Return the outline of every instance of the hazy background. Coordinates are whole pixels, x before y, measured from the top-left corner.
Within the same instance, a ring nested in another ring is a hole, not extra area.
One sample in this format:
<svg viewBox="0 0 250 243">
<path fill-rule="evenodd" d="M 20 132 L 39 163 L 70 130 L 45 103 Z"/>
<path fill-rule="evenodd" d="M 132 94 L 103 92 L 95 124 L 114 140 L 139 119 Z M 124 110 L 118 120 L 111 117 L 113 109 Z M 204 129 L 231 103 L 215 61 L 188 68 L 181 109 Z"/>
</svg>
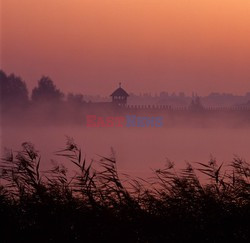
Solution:
<svg viewBox="0 0 250 243">
<path fill-rule="evenodd" d="M 120 80 L 125 84 L 129 91 L 137 93 L 141 92 L 178 91 L 192 92 L 197 91 L 200 95 L 205 95 L 212 91 L 227 92 L 242 94 L 250 90 L 250 1 L 246 0 L 103 0 L 45 0 L 41 1 L 31 0 L 1 0 L 1 66 L 7 73 L 14 72 L 26 80 L 29 88 L 33 88 L 42 74 L 49 75 L 63 90 L 93 94 L 109 94 Z"/>
<path fill-rule="evenodd" d="M 243 99 L 232 100 L 232 104 L 246 103 L 249 99 L 250 83 L 250 1 L 246 0 L 47 0 L 40 1 L 31 0 L 1 0 L 1 49 L 1 67 L 7 74 L 14 73 L 24 79 L 30 92 L 42 75 L 48 75 L 63 92 L 81 93 L 85 95 L 96 95 L 107 96 L 115 89 L 120 81 L 127 91 L 136 94 L 147 92 L 151 93 L 165 91 L 170 93 L 183 91 L 190 96 L 193 90 L 204 97 L 212 92 L 227 92 L 239 95 L 245 95 Z M 164 164 L 167 157 L 181 165 L 186 161 L 207 161 L 211 153 L 221 161 L 229 162 L 235 154 L 250 160 L 250 129 L 245 127 L 230 128 L 215 124 L 212 128 L 201 128 L 200 124 L 188 128 L 183 126 L 157 129 L 116 129 L 88 129 L 82 125 L 69 124 L 62 126 L 53 125 L 35 126 L 32 119 L 24 126 L 18 123 L 18 117 L 13 114 L 14 125 L 1 126 L 1 147 L 20 148 L 20 144 L 25 141 L 33 142 L 41 152 L 47 164 L 54 151 L 64 146 L 65 135 L 73 137 L 90 159 L 97 154 L 108 155 L 110 147 L 114 147 L 119 162 L 118 166 L 121 171 L 132 173 L 143 173 L 151 168 L 156 168 Z M 43 109 L 34 109 L 34 116 L 43 116 Z M 170 102 L 163 94 L 161 103 Z M 52 111 L 49 119 L 54 120 Z M 20 108 L 18 116 L 23 116 Z"/>
</svg>

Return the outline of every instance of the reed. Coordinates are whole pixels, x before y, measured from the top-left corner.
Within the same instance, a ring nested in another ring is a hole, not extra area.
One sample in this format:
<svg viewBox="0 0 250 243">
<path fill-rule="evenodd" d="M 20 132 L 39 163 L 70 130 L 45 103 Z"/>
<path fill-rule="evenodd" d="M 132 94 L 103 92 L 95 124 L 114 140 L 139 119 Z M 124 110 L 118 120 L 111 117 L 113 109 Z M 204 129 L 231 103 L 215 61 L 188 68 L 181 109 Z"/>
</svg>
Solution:
<svg viewBox="0 0 250 243">
<path fill-rule="evenodd" d="M 212 157 L 207 164 L 202 163 L 188 164 L 182 170 L 176 170 L 173 162 L 169 161 L 164 168 L 153 171 L 152 177 L 145 179 L 126 177 L 119 175 L 117 168 L 117 162 L 113 150 L 110 157 L 100 156 L 99 161 L 87 161 L 82 152 L 72 139 L 68 138 L 65 149 L 56 152 L 60 163 L 54 163 L 49 171 L 41 171 L 41 156 L 32 144 L 23 142 L 21 151 L 16 152 L 8 151 L 1 160 L 0 169 L 0 215 L 2 223 L 0 230 L 1 242 L 108 242 L 183 242 L 189 241 L 216 242 L 248 242 L 250 238 L 250 165 L 243 159 L 235 157 L 229 165 L 220 164 Z"/>
</svg>

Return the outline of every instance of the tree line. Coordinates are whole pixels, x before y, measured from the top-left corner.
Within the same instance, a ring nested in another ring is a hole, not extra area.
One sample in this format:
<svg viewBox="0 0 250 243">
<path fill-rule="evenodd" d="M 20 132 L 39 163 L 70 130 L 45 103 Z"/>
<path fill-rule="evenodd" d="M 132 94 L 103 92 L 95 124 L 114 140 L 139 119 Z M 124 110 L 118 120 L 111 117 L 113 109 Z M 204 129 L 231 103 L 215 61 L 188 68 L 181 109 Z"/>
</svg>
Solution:
<svg viewBox="0 0 250 243">
<path fill-rule="evenodd" d="M 61 90 L 57 88 L 53 81 L 47 76 L 43 76 L 39 79 L 36 87 L 32 91 L 30 95 L 26 84 L 24 80 L 20 77 L 13 74 L 7 75 L 4 71 L 0 70 L 0 90 L 1 104 L 3 111 L 16 107 L 16 108 L 25 107 L 29 106 L 30 104 L 49 103 L 59 103 L 65 101 L 70 103 L 74 103 L 79 104 L 84 103 L 83 94 L 76 94 L 70 93 L 66 96 Z"/>
</svg>

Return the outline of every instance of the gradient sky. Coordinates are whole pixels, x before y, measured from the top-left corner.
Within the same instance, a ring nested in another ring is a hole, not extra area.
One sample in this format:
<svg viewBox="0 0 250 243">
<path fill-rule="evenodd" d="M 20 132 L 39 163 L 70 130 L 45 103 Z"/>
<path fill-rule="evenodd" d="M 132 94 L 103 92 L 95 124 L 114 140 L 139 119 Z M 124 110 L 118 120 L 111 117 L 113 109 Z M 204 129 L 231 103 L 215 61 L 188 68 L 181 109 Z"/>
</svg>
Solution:
<svg viewBox="0 0 250 243">
<path fill-rule="evenodd" d="M 240 94 L 250 91 L 250 0 L 40 0 L 1 0 L 1 68 L 9 74 L 13 72 L 23 77 L 27 83 L 29 88 L 33 88 L 38 80 L 43 74 L 51 77 L 58 86 L 65 91 L 81 92 L 85 94 L 110 94 L 120 81 L 129 92 L 158 92 L 163 90 L 171 92 L 184 91 L 188 93 L 195 91 L 202 95 L 206 94 L 212 91 L 229 92 Z"/>
</svg>

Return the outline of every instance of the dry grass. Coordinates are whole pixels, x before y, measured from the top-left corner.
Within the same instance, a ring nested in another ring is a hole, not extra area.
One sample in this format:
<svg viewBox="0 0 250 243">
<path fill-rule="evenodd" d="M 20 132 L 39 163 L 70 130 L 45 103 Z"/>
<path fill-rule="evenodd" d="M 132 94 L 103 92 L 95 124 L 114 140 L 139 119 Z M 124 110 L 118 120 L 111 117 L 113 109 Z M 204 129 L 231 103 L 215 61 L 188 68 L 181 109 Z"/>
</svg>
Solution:
<svg viewBox="0 0 250 243">
<path fill-rule="evenodd" d="M 207 164 L 197 163 L 194 168 L 190 163 L 182 170 L 176 171 L 173 163 L 169 162 L 163 169 L 156 170 L 151 178 L 146 180 L 129 178 L 125 181 L 120 179 L 116 166 L 116 161 L 113 151 L 110 157 L 100 157 L 98 170 L 94 168 L 92 162 L 86 161 L 77 145 L 69 138 L 65 149 L 55 153 L 61 158 L 66 159 L 74 166 L 75 175 L 71 176 L 65 165 L 56 164 L 49 171 L 40 171 L 41 156 L 29 142 L 22 145 L 22 150 L 16 153 L 9 151 L 1 161 L 0 174 L 1 183 L 0 188 L 0 215 L 2 223 L 1 231 L 1 242 L 120 242 L 182 242 L 197 240 L 201 242 L 248 242 L 250 238 L 250 165 L 242 159 L 236 158 L 228 165 L 218 164 L 213 157 Z M 196 172 L 203 174 L 208 180 L 207 184 L 201 183 Z"/>
</svg>

